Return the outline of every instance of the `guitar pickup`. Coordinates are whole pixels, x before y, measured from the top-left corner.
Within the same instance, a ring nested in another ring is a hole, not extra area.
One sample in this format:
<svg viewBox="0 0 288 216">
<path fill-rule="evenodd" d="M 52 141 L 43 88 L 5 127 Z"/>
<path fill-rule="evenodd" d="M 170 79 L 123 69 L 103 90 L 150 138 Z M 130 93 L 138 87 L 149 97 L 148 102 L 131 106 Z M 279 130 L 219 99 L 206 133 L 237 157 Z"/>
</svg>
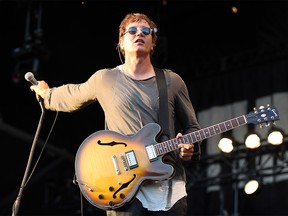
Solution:
<svg viewBox="0 0 288 216">
<path fill-rule="evenodd" d="M 158 159 L 156 153 L 154 146 L 155 145 L 148 145 L 150 146 L 146 146 L 146 151 L 148 155 L 148 157 L 150 162 L 156 161 Z"/>
<path fill-rule="evenodd" d="M 132 169 L 138 167 L 138 164 L 135 153 L 132 149 L 131 151 L 129 151 L 125 153 L 128 164 L 130 169 Z"/>
</svg>

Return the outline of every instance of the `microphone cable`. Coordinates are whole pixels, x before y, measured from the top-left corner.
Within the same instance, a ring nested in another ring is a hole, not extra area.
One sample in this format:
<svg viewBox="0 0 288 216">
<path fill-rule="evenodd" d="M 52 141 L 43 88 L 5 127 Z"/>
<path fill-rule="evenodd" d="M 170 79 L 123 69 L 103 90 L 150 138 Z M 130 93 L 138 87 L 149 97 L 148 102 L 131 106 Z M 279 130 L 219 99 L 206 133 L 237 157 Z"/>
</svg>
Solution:
<svg viewBox="0 0 288 216">
<path fill-rule="evenodd" d="M 54 128 L 56 121 L 58 117 L 58 110 L 56 113 L 52 126 L 44 143 L 38 157 L 32 170 L 29 175 L 29 169 L 32 161 L 33 155 L 38 138 L 41 126 L 45 115 L 45 111 L 42 100 L 38 100 L 40 104 L 42 111 L 42 112 L 38 125 L 34 138 L 30 152 L 29 158 L 27 164 L 20 188 L 17 196 L 16 199 L 13 204 L 12 209 L 12 216 L 17 216 L 20 207 L 20 203 L 22 196 L 22 195 L 27 184 L 31 178 L 39 162 L 42 155 L 47 144 L 51 134 Z"/>
<path fill-rule="evenodd" d="M 58 111 L 56 111 L 56 114 L 50 130 L 46 139 L 43 145 L 38 157 L 32 170 L 31 171 L 31 172 L 24 186 L 26 186 L 26 185 L 29 181 L 32 176 L 33 172 L 35 171 L 36 167 L 39 162 L 42 155 L 47 144 L 50 137 L 55 126 L 56 121 L 58 117 Z"/>
</svg>

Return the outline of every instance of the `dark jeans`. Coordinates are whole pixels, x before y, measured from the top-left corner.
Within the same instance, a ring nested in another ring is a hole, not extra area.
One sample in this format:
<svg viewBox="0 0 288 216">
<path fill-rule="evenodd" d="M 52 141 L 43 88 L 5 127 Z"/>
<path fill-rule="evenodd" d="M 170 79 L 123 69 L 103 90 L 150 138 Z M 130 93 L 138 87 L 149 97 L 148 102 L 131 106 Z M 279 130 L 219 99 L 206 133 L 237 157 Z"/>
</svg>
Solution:
<svg viewBox="0 0 288 216">
<path fill-rule="evenodd" d="M 170 210 L 166 211 L 148 211 L 145 207 L 144 209 L 141 203 L 138 199 L 135 199 L 132 204 L 123 209 L 119 210 L 111 210 L 107 211 L 107 216 L 186 216 L 187 214 L 187 199 L 188 198 L 184 197 L 183 198 L 177 201 Z"/>
</svg>

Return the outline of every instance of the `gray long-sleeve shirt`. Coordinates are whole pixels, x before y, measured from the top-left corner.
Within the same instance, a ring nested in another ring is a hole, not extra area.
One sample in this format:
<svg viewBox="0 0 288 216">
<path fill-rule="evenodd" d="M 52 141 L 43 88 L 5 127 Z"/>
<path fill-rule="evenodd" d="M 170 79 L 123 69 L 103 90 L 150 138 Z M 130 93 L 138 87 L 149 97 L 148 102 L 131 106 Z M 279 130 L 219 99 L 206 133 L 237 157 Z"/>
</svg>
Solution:
<svg viewBox="0 0 288 216">
<path fill-rule="evenodd" d="M 104 112 L 107 129 L 112 130 L 127 135 L 135 133 L 148 123 L 154 122 L 158 123 L 159 105 L 159 96 L 155 77 L 144 80 L 135 80 L 127 76 L 119 70 L 119 66 L 112 69 L 103 69 L 96 72 L 85 82 L 80 84 L 67 84 L 56 88 L 52 88 L 50 92 L 44 100 L 45 108 L 50 110 L 68 112 L 72 112 L 84 107 L 95 101 L 99 102 Z M 182 133 L 185 134 L 200 129 L 193 107 L 190 101 L 186 85 L 179 75 L 167 69 L 165 71 L 168 93 L 169 119 L 170 137 L 174 138 L 176 133 L 181 131 L 175 131 L 176 118 L 181 127 Z"/>
</svg>

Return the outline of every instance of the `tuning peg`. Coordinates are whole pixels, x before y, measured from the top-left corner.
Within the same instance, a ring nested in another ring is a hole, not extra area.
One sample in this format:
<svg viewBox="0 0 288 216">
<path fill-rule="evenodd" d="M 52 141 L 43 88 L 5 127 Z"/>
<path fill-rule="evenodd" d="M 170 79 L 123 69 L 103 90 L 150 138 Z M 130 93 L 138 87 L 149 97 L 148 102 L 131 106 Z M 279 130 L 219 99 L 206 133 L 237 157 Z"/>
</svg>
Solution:
<svg viewBox="0 0 288 216">
<path fill-rule="evenodd" d="M 263 127 L 263 123 L 259 124 L 260 129 L 264 128 Z"/>
<path fill-rule="evenodd" d="M 270 126 L 270 122 L 266 122 L 266 127 Z"/>
</svg>

